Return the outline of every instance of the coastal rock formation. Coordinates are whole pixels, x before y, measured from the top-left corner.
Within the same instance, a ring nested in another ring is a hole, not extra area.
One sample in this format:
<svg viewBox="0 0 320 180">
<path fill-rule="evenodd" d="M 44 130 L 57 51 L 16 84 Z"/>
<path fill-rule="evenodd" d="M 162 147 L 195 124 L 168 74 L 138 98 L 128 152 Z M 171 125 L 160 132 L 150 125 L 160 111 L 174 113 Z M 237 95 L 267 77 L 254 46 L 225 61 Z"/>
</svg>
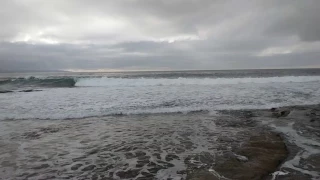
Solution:
<svg viewBox="0 0 320 180">
<path fill-rule="evenodd" d="M 272 113 L 272 117 L 277 117 L 275 118 L 283 117 L 287 117 L 291 112 L 290 110 L 286 109 L 281 109 L 271 108 Z"/>
<path fill-rule="evenodd" d="M 238 149 L 235 150 L 235 153 L 245 157 L 247 157 L 247 161 L 240 160 L 235 156 L 226 156 L 218 157 L 216 165 L 213 168 L 222 176 L 232 179 L 246 180 L 249 179 L 260 179 L 269 174 L 273 172 L 278 166 L 286 157 L 288 153 L 285 144 L 280 136 L 275 133 L 265 132 L 259 135 L 252 136 L 249 141 L 245 143 Z"/>
<path fill-rule="evenodd" d="M 261 179 L 267 176 L 271 173 L 275 171 L 282 161 L 287 157 L 288 153 L 286 146 L 282 139 L 278 134 L 271 132 L 261 132 L 263 133 L 254 132 L 246 143 L 236 145 L 232 150 L 223 152 L 222 155 L 214 156 L 207 152 L 205 152 L 187 159 L 188 170 L 187 180 L 202 180 L 235 179 L 240 180 L 257 179 L 255 180 Z"/>
</svg>

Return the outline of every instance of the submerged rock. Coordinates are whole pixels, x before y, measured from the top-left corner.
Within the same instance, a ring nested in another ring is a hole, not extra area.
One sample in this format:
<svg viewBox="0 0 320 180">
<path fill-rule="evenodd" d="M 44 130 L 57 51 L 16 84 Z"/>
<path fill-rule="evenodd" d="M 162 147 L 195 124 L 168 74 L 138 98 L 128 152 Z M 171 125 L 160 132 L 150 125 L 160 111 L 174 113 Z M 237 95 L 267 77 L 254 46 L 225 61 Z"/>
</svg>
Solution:
<svg viewBox="0 0 320 180">
<path fill-rule="evenodd" d="M 236 150 L 236 154 L 241 154 L 241 158 L 239 159 L 240 156 L 234 156 L 234 158 L 230 158 L 230 156 L 227 158 L 222 157 L 218 158 L 217 163 L 214 168 L 219 174 L 227 178 L 234 179 L 244 180 L 251 179 L 261 179 L 271 173 L 275 171 L 278 166 L 287 156 L 288 152 L 284 142 L 281 137 L 274 133 L 269 132 L 265 132 L 256 136 L 252 136 L 249 141 L 243 144 L 240 148 Z"/>
<path fill-rule="evenodd" d="M 290 114 L 290 110 L 284 110 L 280 112 L 281 117 L 285 117 L 289 115 Z"/>
<path fill-rule="evenodd" d="M 271 108 L 270 110 L 273 112 L 277 110 L 277 108 Z"/>
</svg>

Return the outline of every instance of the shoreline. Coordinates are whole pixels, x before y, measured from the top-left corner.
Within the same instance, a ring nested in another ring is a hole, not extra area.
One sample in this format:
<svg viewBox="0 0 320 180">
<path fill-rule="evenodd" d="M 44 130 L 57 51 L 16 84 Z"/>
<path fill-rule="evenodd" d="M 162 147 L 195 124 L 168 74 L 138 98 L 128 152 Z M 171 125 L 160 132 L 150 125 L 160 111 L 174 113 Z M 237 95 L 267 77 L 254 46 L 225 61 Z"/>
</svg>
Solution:
<svg viewBox="0 0 320 180">
<path fill-rule="evenodd" d="M 64 120 L 34 120 L 11 120 L 0 121 L 0 147 L 0 159 L 2 163 L 0 167 L 0 175 L 4 178 L 23 179 L 27 178 L 38 179 L 75 178 L 80 179 L 137 179 L 141 180 L 154 179 L 184 179 L 188 180 L 219 179 L 273 179 L 277 180 L 288 179 L 315 179 L 320 177 L 320 104 L 314 105 L 288 106 L 275 109 L 222 110 L 212 114 L 203 110 L 191 113 L 132 115 L 125 115 Z"/>
<path fill-rule="evenodd" d="M 316 179 L 320 177 L 320 105 L 319 103 L 314 105 L 299 105 L 278 107 L 269 109 L 264 109 L 230 110 L 220 111 L 223 113 L 229 113 L 239 115 L 238 113 L 243 113 L 246 118 L 250 118 L 257 123 L 267 132 L 276 133 L 276 136 L 280 136 L 285 145 L 287 153 L 285 157 L 273 172 L 265 176 L 263 179 L 300 179 Z"/>
</svg>

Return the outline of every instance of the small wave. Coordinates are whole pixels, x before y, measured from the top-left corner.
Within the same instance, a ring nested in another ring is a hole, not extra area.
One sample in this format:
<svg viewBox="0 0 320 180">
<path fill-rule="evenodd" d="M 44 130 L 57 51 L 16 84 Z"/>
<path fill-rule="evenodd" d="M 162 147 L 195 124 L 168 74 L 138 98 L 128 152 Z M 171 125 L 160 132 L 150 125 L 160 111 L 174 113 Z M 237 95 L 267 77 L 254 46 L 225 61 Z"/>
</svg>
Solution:
<svg viewBox="0 0 320 180">
<path fill-rule="evenodd" d="M 0 85 L 4 86 L 23 87 L 28 87 L 32 86 L 39 87 L 73 87 L 76 83 L 76 81 L 72 78 L 38 78 L 31 76 L 32 77 L 24 78 L 18 78 L 2 81 L 0 81 Z"/>
<path fill-rule="evenodd" d="M 106 77 L 96 78 L 80 78 L 76 80 L 75 86 L 82 87 L 114 87 L 118 86 L 123 87 L 127 86 L 131 87 L 146 86 L 161 86 L 184 85 L 215 85 L 232 84 L 255 83 L 279 83 L 302 82 L 307 82 L 320 81 L 320 76 L 286 76 L 282 77 L 275 77 L 253 78 L 195 78 L 178 78 L 174 79 L 164 78 L 156 78 L 151 79 L 147 78 L 137 78 L 133 79 L 125 78 L 110 78 Z"/>
</svg>

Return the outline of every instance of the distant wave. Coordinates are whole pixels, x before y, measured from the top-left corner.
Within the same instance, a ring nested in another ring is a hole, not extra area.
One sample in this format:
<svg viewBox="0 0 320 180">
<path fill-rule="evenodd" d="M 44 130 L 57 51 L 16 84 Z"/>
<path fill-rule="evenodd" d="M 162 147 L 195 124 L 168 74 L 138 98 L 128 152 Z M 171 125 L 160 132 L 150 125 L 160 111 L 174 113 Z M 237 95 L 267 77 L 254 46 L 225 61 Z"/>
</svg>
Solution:
<svg viewBox="0 0 320 180">
<path fill-rule="evenodd" d="M 67 87 L 76 87 L 74 88 L 41 88 L 42 92 L 28 93 L 16 93 L 0 94 L 0 102 L 7 105 L 3 108 L 0 108 L 0 120 L 9 119 L 62 119 L 105 116 L 110 115 L 143 114 L 182 113 L 197 112 L 233 109 L 255 109 L 275 107 L 290 105 L 315 104 L 319 104 L 320 94 L 320 76 L 293 76 L 253 78 L 254 77 L 238 78 L 146 78 L 138 78 L 90 77 L 41 77 L 19 78 L 2 81 L 0 88 L 13 85 L 16 86 Z M 24 89 L 31 89 L 29 88 L 12 89 L 15 92 Z"/>
<path fill-rule="evenodd" d="M 166 78 L 120 78 L 98 77 L 32 77 L 8 79 L 0 81 L 0 86 L 19 87 L 82 87 L 135 87 L 158 86 L 170 86 L 193 85 L 219 85 L 253 83 L 278 83 L 301 82 L 309 82 L 320 81 L 320 76 L 294 76 L 272 77 L 263 77 L 229 78 Z"/>
<path fill-rule="evenodd" d="M 76 80 L 75 86 L 80 87 L 107 87 L 122 86 L 120 87 L 129 86 L 135 87 L 142 86 L 160 86 L 183 85 L 214 85 L 231 84 L 254 83 L 278 83 L 301 82 L 309 82 L 320 81 L 320 76 L 286 76 L 282 77 L 275 77 L 253 78 L 178 78 L 174 79 L 164 78 L 136 78 L 132 79 L 126 78 L 110 78 L 106 77 L 94 78 L 80 78 Z"/>
<path fill-rule="evenodd" d="M 74 86 L 76 82 L 74 79 L 75 78 L 59 78 L 61 77 L 53 78 L 43 78 L 30 77 L 26 78 L 18 78 L 1 81 L 0 82 L 0 86 L 6 86 L 23 87 L 28 86 L 28 87 L 32 86 L 39 87 L 72 87 Z"/>
</svg>

